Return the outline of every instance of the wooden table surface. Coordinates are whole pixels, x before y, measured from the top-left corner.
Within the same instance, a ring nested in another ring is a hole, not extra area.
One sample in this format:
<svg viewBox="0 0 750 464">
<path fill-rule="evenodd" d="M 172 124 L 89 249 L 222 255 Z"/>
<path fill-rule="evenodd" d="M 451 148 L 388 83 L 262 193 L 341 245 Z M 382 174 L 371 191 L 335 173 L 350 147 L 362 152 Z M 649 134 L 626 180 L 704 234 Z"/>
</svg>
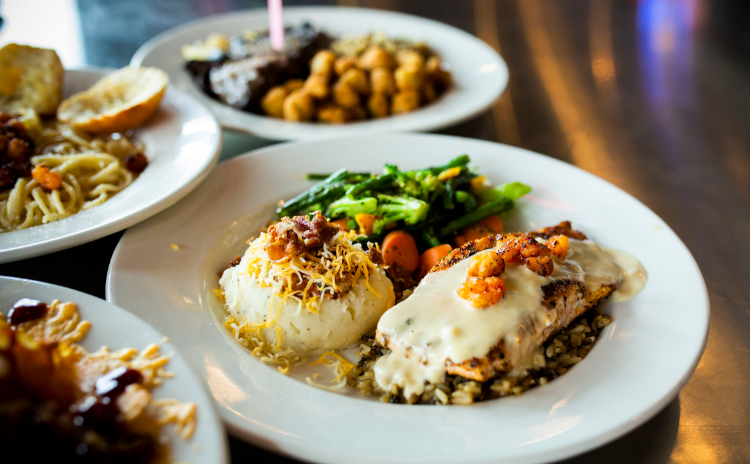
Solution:
<svg viewBox="0 0 750 464">
<path fill-rule="evenodd" d="M 685 0 L 565 0 L 525 0 L 505 1 L 479 0 L 341 0 L 337 4 L 394 10 L 442 21 L 474 34 L 499 51 L 510 68 L 510 87 L 486 114 L 440 133 L 495 141 L 526 148 L 574 164 L 624 189 L 661 216 L 685 242 L 700 266 L 710 294 L 711 326 L 707 349 L 694 375 L 676 399 L 644 426 L 606 446 L 568 461 L 577 463 L 690 462 L 750 463 L 750 242 L 744 242 L 750 226 L 750 59 L 750 2 Z M 137 48 L 154 35 L 188 20 L 230 10 L 265 7 L 263 0 L 79 0 L 69 3 L 79 21 L 86 64 L 117 67 L 126 66 Z M 45 256 L 0 266 L 0 274 L 39 280 L 74 288 L 103 298 L 107 267 L 121 232 L 88 244 Z M 293 463 L 233 438 L 230 442 L 233 463 L 269 458 Z M 272 142 L 226 132 L 223 159 Z M 30 19 L 17 19 L 6 12 L 6 28 Z M 288 5 L 337 2 L 286 1 Z M 8 9 L 21 0 L 0 0 Z"/>
</svg>

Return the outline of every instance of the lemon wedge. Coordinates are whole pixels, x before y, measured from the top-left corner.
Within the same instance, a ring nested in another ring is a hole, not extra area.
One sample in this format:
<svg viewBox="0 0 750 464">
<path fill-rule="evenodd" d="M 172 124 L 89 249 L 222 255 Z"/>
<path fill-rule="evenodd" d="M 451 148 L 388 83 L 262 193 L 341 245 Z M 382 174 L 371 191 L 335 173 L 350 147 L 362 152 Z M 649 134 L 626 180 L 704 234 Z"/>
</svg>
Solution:
<svg viewBox="0 0 750 464">
<path fill-rule="evenodd" d="M 156 112 L 169 81 L 167 74 L 159 69 L 151 67 L 141 68 L 125 67 L 103 78 L 87 90 L 73 95 L 62 102 L 57 111 L 58 120 L 71 124 L 76 129 L 91 133 L 104 133 L 123 132 L 138 127 Z"/>
</svg>

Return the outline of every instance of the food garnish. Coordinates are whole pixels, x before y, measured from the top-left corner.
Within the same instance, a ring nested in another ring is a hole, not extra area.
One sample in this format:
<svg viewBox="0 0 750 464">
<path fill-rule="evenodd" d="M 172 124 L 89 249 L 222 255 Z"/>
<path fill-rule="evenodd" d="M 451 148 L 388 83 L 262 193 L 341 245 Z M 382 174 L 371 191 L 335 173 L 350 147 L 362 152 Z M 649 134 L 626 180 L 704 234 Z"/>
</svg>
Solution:
<svg viewBox="0 0 750 464">
<path fill-rule="evenodd" d="M 299 195 L 286 201 L 276 210 L 278 217 L 309 213 L 320 209 L 327 218 L 338 221 L 347 220 L 348 228 L 357 230 L 361 235 L 354 240 L 360 243 L 381 243 L 386 234 L 396 229 L 406 232 L 415 238 L 419 250 L 425 250 L 449 242 L 464 242 L 471 239 L 502 232 L 502 223 L 497 215 L 512 209 L 516 200 L 532 190 L 521 183 L 512 183 L 493 188 L 488 186 L 485 179 L 468 168 L 470 157 L 464 154 L 444 165 L 417 170 L 403 171 L 392 165 L 386 165 L 383 174 L 355 173 L 343 168 L 331 174 L 309 174 L 307 178 L 321 181 Z"/>
</svg>

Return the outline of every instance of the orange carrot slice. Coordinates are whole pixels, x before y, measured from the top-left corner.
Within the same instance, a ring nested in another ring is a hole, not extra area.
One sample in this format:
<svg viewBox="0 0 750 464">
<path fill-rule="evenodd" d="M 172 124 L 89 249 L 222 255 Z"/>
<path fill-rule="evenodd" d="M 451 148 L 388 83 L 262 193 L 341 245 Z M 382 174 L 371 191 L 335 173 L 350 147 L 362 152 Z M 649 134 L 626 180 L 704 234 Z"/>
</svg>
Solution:
<svg viewBox="0 0 750 464">
<path fill-rule="evenodd" d="M 382 254 L 386 264 L 390 265 L 395 262 L 403 267 L 410 272 L 415 271 L 419 265 L 420 259 L 415 240 L 413 236 L 407 232 L 400 230 L 396 230 L 388 234 L 383 241 L 382 246 Z"/>
<path fill-rule="evenodd" d="M 421 255 L 420 262 L 420 279 L 424 277 L 429 271 L 433 267 L 444 257 L 452 251 L 451 245 L 447 244 L 442 244 L 427 250 Z"/>
</svg>

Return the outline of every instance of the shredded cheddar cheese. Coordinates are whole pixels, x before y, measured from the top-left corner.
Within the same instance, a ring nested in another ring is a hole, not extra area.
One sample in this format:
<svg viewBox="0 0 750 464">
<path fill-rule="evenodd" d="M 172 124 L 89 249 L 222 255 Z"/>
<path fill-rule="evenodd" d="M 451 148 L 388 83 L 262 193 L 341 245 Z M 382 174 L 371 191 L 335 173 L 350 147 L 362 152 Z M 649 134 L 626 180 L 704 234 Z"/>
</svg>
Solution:
<svg viewBox="0 0 750 464">
<path fill-rule="evenodd" d="M 227 301 L 226 300 L 224 292 L 220 289 L 214 289 L 213 292 L 214 294 L 220 302 L 224 303 Z"/>
<path fill-rule="evenodd" d="M 253 324 L 244 319 L 242 323 L 238 323 L 234 317 L 228 316 L 225 321 L 225 326 L 232 334 L 234 338 L 246 347 L 264 363 L 269 364 L 276 365 L 280 372 L 284 374 L 288 373 L 289 369 L 293 363 L 295 365 L 304 364 L 308 359 L 295 354 L 293 350 L 289 349 L 281 349 L 281 337 L 280 330 L 276 329 L 277 339 L 275 346 L 270 346 L 263 336 L 261 329 L 265 328 L 265 324 Z"/>
<path fill-rule="evenodd" d="M 336 370 L 337 376 L 330 382 L 334 383 L 340 380 L 350 372 L 355 366 L 355 365 L 333 352 L 328 352 L 320 356 L 318 360 L 311 363 L 310 366 L 321 364 L 332 367 Z"/>
<path fill-rule="evenodd" d="M 270 260 L 264 248 L 268 241 L 268 235 L 262 232 L 260 237 L 252 242 L 246 253 L 249 259 L 247 272 L 262 286 L 274 288 L 274 292 L 282 302 L 291 297 L 310 312 L 317 313 L 323 297 L 334 297 L 348 289 L 341 286 L 351 278 L 351 285 L 356 285 L 360 277 L 365 277 L 368 288 L 378 297 L 383 298 L 369 285 L 369 277 L 376 267 L 359 244 L 351 244 L 353 233 L 348 233 L 338 233 L 329 244 L 324 245 L 323 249 L 314 255 L 307 252 L 301 255 L 287 257 L 275 262 Z M 271 317 L 273 306 L 269 310 L 269 321 L 276 319 Z M 300 284 L 304 284 L 304 289 L 299 289 Z"/>
</svg>

